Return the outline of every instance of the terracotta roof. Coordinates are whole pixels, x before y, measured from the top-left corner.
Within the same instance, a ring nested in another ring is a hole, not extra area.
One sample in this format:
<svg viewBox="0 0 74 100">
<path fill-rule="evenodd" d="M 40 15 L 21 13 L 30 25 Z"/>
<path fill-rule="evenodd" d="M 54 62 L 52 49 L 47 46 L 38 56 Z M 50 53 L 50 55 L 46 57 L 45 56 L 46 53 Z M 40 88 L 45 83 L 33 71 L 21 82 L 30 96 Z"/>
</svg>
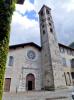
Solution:
<svg viewBox="0 0 74 100">
<path fill-rule="evenodd" d="M 15 49 L 20 47 L 29 46 L 27 45 L 32 46 L 33 46 L 39 49 L 40 51 L 41 49 L 42 48 L 38 45 L 32 42 L 28 43 L 25 43 L 13 45 L 9 46 L 9 49 Z"/>
</svg>

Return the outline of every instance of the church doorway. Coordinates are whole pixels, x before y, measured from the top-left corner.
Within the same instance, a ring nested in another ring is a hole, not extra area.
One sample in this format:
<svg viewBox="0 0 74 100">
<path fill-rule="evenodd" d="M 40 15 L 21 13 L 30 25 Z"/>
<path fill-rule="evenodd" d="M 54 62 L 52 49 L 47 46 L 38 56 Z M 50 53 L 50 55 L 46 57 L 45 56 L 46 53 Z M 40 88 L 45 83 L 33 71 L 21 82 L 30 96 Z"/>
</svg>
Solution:
<svg viewBox="0 0 74 100">
<path fill-rule="evenodd" d="M 28 74 L 26 77 L 26 89 L 29 90 L 34 90 L 35 88 L 35 78 L 33 74 Z"/>
</svg>

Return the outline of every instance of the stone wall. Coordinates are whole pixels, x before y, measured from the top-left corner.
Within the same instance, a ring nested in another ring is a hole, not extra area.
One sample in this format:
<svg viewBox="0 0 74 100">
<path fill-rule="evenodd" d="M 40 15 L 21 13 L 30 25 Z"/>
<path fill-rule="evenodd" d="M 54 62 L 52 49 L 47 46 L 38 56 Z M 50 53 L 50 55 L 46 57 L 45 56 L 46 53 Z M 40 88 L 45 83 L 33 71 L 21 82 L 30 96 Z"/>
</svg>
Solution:
<svg viewBox="0 0 74 100">
<path fill-rule="evenodd" d="M 40 90 L 41 88 L 41 56 L 40 51 L 36 48 L 32 46 L 27 46 L 23 48 L 17 48 L 9 51 L 7 63 L 7 67 L 6 71 L 5 78 L 11 78 L 11 81 L 10 92 L 15 92 L 16 90 L 21 91 L 26 91 L 26 78 L 27 74 L 31 73 L 34 74 L 35 78 L 35 88 L 36 90 Z M 35 59 L 31 60 L 28 58 L 27 53 L 30 49 L 31 50 L 34 51 L 36 56 Z M 14 61 L 13 66 L 8 66 L 9 58 L 9 56 L 13 56 L 14 57 Z"/>
<path fill-rule="evenodd" d="M 50 88 L 56 88 L 54 89 L 61 87 L 59 88 L 64 87 L 66 86 L 64 74 L 64 68 L 63 70 L 62 60 L 60 54 L 59 48 L 56 37 L 54 25 L 51 14 L 51 11 L 49 7 L 48 9 L 48 7 L 44 5 L 41 9 L 39 13 L 40 25 L 41 42 L 42 48 L 41 55 L 42 59 L 43 73 L 43 87 L 45 87 L 45 88 L 50 90 Z M 52 31 L 50 30 L 51 28 L 52 30 Z M 44 24 L 44 28 L 43 26 Z"/>
</svg>

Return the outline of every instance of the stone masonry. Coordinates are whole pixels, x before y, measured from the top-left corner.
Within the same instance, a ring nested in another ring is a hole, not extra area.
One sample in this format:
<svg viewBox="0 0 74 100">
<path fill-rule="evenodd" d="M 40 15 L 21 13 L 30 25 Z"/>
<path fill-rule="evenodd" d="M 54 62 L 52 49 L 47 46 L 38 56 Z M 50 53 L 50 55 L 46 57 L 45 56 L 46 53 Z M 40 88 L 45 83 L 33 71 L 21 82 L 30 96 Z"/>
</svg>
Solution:
<svg viewBox="0 0 74 100">
<path fill-rule="evenodd" d="M 65 87 L 66 85 L 65 81 L 63 68 L 62 61 L 60 54 L 60 53 L 56 37 L 54 26 L 51 14 L 51 9 L 44 5 L 41 9 L 39 13 L 40 25 L 41 41 L 42 49 L 41 53 L 42 57 L 42 62 L 43 78 L 43 88 L 51 90 L 49 89 L 54 88 L 56 89 L 57 88 Z"/>
</svg>

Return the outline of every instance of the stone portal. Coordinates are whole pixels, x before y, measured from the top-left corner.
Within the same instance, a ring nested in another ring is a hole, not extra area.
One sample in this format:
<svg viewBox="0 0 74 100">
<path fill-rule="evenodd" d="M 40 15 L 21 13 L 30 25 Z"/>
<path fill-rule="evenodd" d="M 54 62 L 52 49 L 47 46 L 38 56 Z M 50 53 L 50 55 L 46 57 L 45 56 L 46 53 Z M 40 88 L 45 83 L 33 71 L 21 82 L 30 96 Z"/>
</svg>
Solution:
<svg viewBox="0 0 74 100">
<path fill-rule="evenodd" d="M 26 77 L 26 89 L 29 90 L 35 90 L 35 78 L 33 74 L 28 74 Z"/>
</svg>

